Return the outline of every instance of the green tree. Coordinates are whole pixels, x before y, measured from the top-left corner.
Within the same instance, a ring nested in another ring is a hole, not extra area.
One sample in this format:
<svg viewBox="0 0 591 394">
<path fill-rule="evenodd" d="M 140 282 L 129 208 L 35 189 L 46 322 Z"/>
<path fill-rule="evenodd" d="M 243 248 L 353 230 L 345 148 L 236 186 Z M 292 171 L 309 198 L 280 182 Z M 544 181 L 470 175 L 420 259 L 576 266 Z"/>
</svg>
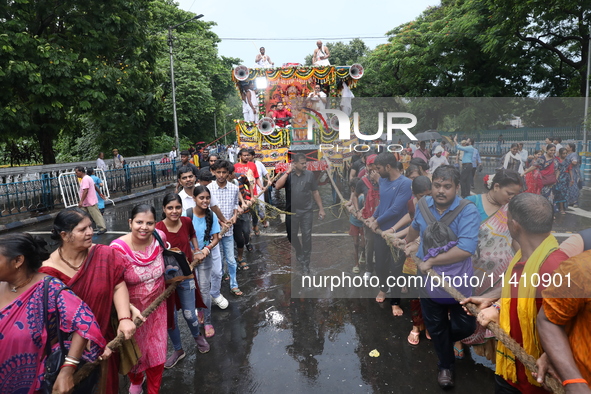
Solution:
<svg viewBox="0 0 591 394">
<path fill-rule="evenodd" d="M 340 41 L 335 43 L 326 43 L 330 54 L 329 60 L 332 65 L 343 66 L 361 62 L 361 59 L 369 53 L 369 49 L 361 39 L 356 38 L 347 43 L 349 44 Z M 305 59 L 305 65 L 312 66 L 312 58 L 313 54 L 308 54 Z"/>
<path fill-rule="evenodd" d="M 94 0 L 82 2 L 70 0 L 60 0 L 56 2 L 17 0 L 0 4 L 0 14 L 3 20 L 3 32 L 0 36 L 0 87 L 4 93 L 0 99 L 0 130 L 3 135 L 30 136 L 37 139 L 44 163 L 55 163 L 54 141 L 60 132 L 75 133 L 84 125 L 84 116 L 95 122 L 103 116 L 115 117 L 105 113 L 105 108 L 118 103 L 122 116 L 117 117 L 124 129 L 130 123 L 138 125 L 143 122 L 145 109 L 140 105 L 130 108 L 127 94 L 120 99 L 118 82 L 125 86 L 133 79 L 138 78 L 149 84 L 152 57 L 151 48 L 144 46 L 148 0 L 115 0 L 107 2 Z M 154 98 L 154 88 L 140 90 L 145 102 Z"/>
</svg>

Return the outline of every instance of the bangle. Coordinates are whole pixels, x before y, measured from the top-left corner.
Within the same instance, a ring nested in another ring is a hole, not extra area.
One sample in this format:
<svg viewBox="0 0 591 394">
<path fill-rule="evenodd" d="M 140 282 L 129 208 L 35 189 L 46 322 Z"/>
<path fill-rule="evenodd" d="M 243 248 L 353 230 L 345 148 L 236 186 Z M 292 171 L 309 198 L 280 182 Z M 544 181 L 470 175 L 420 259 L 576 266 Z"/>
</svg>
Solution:
<svg viewBox="0 0 591 394">
<path fill-rule="evenodd" d="M 119 322 L 121 322 L 123 320 L 128 320 L 132 321 L 134 320 L 130 317 L 121 317 L 123 318 L 119 318 Z"/>
<path fill-rule="evenodd" d="M 210 244 L 206 245 L 205 248 L 207 248 L 210 252 L 212 249 L 210 245 Z"/>
<path fill-rule="evenodd" d="M 493 303 L 491 306 L 495 308 L 496 310 L 500 312 L 500 305 L 496 303 Z"/>
<path fill-rule="evenodd" d="M 77 365 L 66 362 L 67 363 L 64 363 L 61 367 L 60 365 L 60 370 L 64 368 L 69 367 L 74 368 L 75 370 L 77 369 Z"/>
<path fill-rule="evenodd" d="M 588 383 L 585 379 L 579 378 L 575 378 L 577 379 L 572 379 L 564 380 L 562 383 L 563 386 L 565 386 L 569 384 L 577 383 L 581 383 L 588 384 Z"/>
<path fill-rule="evenodd" d="M 65 359 L 66 362 L 76 365 L 77 365 L 81 362 L 79 360 L 70 356 L 66 356 Z"/>
</svg>

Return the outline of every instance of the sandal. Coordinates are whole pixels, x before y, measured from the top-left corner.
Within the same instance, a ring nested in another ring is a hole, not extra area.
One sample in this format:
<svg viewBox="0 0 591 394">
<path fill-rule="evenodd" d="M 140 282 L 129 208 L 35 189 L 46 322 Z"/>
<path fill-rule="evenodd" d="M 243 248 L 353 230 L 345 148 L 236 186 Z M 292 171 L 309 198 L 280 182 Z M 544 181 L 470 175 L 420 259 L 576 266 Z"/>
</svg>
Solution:
<svg viewBox="0 0 591 394">
<path fill-rule="evenodd" d="M 250 267 L 249 266 L 247 262 L 243 259 L 241 260 L 237 260 L 237 269 L 245 271 L 245 270 L 249 270 Z"/>
<path fill-rule="evenodd" d="M 352 270 L 352 271 L 354 274 L 358 274 L 360 271 L 360 270 L 359 266 L 354 266 Z"/>
<path fill-rule="evenodd" d="M 229 291 L 235 296 L 242 296 L 243 294 L 243 292 L 238 288 L 233 288 Z"/>
<path fill-rule="evenodd" d="M 253 246 L 249 243 L 250 244 L 246 244 L 246 248 L 248 252 L 252 252 L 253 250 Z"/>
<path fill-rule="evenodd" d="M 419 338 L 420 332 L 417 332 L 411 331 L 407 339 L 410 345 L 411 345 L 415 346 L 419 344 L 420 340 Z"/>
<path fill-rule="evenodd" d="M 213 326 L 214 325 L 208 324 L 204 326 L 205 330 L 205 336 L 206 338 L 210 338 L 214 336 L 215 334 L 215 330 Z"/>
<path fill-rule="evenodd" d="M 203 324 L 204 322 L 204 312 L 200 310 L 200 311 L 197 312 L 197 317 L 199 324 Z"/>
<path fill-rule="evenodd" d="M 229 281 L 230 277 L 228 273 L 224 273 L 226 274 L 223 274 L 222 279 L 224 281 Z"/>
<path fill-rule="evenodd" d="M 463 348 L 459 349 L 455 346 L 454 347 L 454 355 L 456 359 L 461 360 L 464 358 L 464 350 Z"/>
<path fill-rule="evenodd" d="M 259 236 L 260 235 L 260 231 L 257 227 L 257 229 L 253 229 L 254 233 L 255 236 Z"/>
</svg>

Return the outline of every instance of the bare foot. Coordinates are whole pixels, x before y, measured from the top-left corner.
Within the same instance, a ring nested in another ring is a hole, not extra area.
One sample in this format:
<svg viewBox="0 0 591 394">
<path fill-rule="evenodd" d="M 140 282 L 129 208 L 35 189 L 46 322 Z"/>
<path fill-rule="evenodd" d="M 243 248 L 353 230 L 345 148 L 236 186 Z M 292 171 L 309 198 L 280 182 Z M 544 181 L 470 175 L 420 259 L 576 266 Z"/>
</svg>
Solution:
<svg viewBox="0 0 591 394">
<path fill-rule="evenodd" d="M 402 316 L 403 314 L 403 310 L 399 307 L 401 306 L 396 305 L 392 305 L 392 312 L 393 316 L 397 317 L 398 316 Z"/>
<path fill-rule="evenodd" d="M 376 302 L 381 303 L 383 303 L 385 301 L 386 297 L 386 293 L 382 291 L 380 291 L 376 297 Z"/>
</svg>

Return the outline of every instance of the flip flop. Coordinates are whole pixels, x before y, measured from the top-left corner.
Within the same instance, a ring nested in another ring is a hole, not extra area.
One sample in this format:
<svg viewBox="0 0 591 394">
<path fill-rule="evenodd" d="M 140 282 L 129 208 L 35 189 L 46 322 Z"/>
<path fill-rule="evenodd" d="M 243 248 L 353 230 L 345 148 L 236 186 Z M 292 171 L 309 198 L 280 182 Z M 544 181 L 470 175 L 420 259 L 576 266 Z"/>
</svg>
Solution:
<svg viewBox="0 0 591 394">
<path fill-rule="evenodd" d="M 454 355 L 456 359 L 461 360 L 464 358 L 464 349 L 458 349 L 458 348 L 454 346 Z"/>
<path fill-rule="evenodd" d="M 202 311 L 198 311 L 197 316 L 199 324 L 203 324 L 204 322 L 204 312 Z"/>
<path fill-rule="evenodd" d="M 215 334 L 215 330 L 213 326 L 214 325 L 208 324 L 204 326 L 205 330 L 205 336 L 206 338 L 210 338 L 214 336 Z"/>
<path fill-rule="evenodd" d="M 242 296 L 243 294 L 239 288 L 233 288 L 229 291 L 235 296 Z"/>
<path fill-rule="evenodd" d="M 415 346 L 419 344 L 420 340 L 419 336 L 421 332 L 417 332 L 411 331 L 407 339 L 410 345 L 411 345 Z"/>
</svg>

